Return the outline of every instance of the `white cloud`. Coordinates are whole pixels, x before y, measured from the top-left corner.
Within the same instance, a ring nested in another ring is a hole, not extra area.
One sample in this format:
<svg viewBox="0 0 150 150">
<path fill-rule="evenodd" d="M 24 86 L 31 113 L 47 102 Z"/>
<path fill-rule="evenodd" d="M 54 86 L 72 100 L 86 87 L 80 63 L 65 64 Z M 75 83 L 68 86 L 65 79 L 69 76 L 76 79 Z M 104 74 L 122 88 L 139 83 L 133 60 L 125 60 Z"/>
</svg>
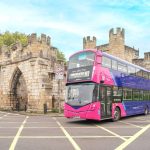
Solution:
<svg viewBox="0 0 150 150">
<path fill-rule="evenodd" d="M 110 28 L 122 27 L 125 28 L 126 34 L 126 43 L 131 45 L 138 46 L 141 41 L 145 41 L 140 44 L 141 50 L 143 45 L 143 50 L 150 48 L 150 45 L 146 44 L 148 48 L 145 48 L 145 43 L 148 43 L 150 35 L 149 25 L 150 23 L 149 19 L 150 15 L 149 11 L 145 11 L 142 9 L 148 7 L 150 3 L 146 2 L 146 0 L 142 0 L 142 5 L 136 0 L 114 0 L 108 1 L 110 0 L 106 0 L 98 1 L 100 0 L 86 1 L 81 1 L 69 3 L 71 1 L 64 1 L 64 5 L 62 10 L 58 7 L 54 12 L 50 9 L 54 6 L 49 5 L 46 9 L 33 6 L 35 5 L 29 4 L 33 1 L 28 0 L 28 4 L 24 5 L 24 3 L 19 5 L 10 5 L 0 1 L 0 30 L 16 30 L 20 29 L 20 32 L 24 31 L 28 32 L 31 31 L 32 32 L 44 30 L 44 32 L 49 33 L 55 31 L 59 31 L 60 35 L 53 34 L 53 38 L 57 38 L 62 35 L 64 38 L 66 33 L 71 37 L 67 37 L 62 40 L 59 38 L 60 41 L 57 41 L 61 49 L 69 49 L 73 47 L 80 47 L 79 41 L 77 38 L 90 35 L 92 36 L 96 36 L 98 40 L 99 44 L 104 44 L 104 42 L 108 42 L 108 32 Z M 136 6 L 141 8 L 136 13 L 131 10 L 127 9 L 132 6 Z M 71 9 L 67 12 L 64 12 L 66 3 L 68 9 Z M 66 43 L 67 44 L 63 43 L 64 39 L 66 40 Z M 67 42 L 69 40 L 70 43 Z M 67 13 L 70 12 L 70 14 Z"/>
</svg>

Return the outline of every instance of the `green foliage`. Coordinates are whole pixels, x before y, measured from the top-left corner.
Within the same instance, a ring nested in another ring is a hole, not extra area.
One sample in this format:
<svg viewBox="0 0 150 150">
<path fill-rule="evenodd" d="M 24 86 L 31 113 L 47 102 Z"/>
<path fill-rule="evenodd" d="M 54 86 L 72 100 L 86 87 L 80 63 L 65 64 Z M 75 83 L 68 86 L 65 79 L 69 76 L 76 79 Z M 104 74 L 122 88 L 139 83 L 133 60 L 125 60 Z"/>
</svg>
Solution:
<svg viewBox="0 0 150 150">
<path fill-rule="evenodd" d="M 16 41 L 20 41 L 24 47 L 27 43 L 27 36 L 25 34 L 17 32 L 13 33 L 11 33 L 8 31 L 6 31 L 6 32 L 0 35 L 0 47 L 3 45 L 11 46 L 10 45 L 15 43 Z"/>
<path fill-rule="evenodd" d="M 13 44 L 17 41 L 20 41 L 21 42 L 23 46 L 27 45 L 27 36 L 24 34 L 19 32 L 11 33 L 8 31 L 4 32 L 6 33 L 0 34 L 0 47 L 2 47 L 2 45 L 6 45 L 9 46 Z M 58 50 L 57 53 L 57 59 L 62 61 L 66 62 L 66 59 L 64 53 Z"/>
<path fill-rule="evenodd" d="M 66 62 L 66 59 L 64 53 L 58 50 L 57 53 L 57 58 L 58 60 L 62 60 L 62 61 Z"/>
</svg>

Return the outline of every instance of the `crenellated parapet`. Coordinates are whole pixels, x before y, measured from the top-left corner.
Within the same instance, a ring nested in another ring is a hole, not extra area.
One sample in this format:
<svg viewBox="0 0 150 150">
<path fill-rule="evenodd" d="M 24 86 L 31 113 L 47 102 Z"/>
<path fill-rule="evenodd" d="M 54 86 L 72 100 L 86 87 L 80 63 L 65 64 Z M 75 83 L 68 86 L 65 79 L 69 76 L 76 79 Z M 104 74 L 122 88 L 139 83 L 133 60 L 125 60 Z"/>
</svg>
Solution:
<svg viewBox="0 0 150 150">
<path fill-rule="evenodd" d="M 90 36 L 86 36 L 88 37 L 84 37 L 83 40 L 83 49 L 87 49 L 91 48 L 92 49 L 96 48 L 96 37 L 94 37 L 93 35 L 92 40 Z"/>
<path fill-rule="evenodd" d="M 22 43 L 18 41 L 10 46 L 3 45 L 0 50 L 0 63 L 7 64 L 9 63 L 7 62 L 19 62 L 28 59 L 32 57 L 38 57 L 43 58 L 56 60 L 57 54 L 57 48 L 52 47 L 51 44 L 51 39 L 50 37 L 45 35 L 46 34 L 41 34 L 41 35 L 39 38 L 36 33 L 33 33 L 27 37 L 28 41 L 28 44 L 25 46 L 21 44 Z"/>
<path fill-rule="evenodd" d="M 32 35 L 28 35 L 28 42 L 29 44 L 38 43 L 46 44 L 50 46 L 51 44 L 51 38 L 50 37 L 45 35 L 46 34 L 41 34 L 41 37 L 37 37 L 37 34 L 35 33 L 30 34 Z"/>
<path fill-rule="evenodd" d="M 120 37 L 124 38 L 125 32 L 124 28 L 117 27 L 115 32 L 113 27 L 111 30 L 110 28 L 109 34 L 109 38 L 114 37 Z"/>
<path fill-rule="evenodd" d="M 134 59 L 133 58 L 132 63 L 138 65 L 142 67 L 144 67 L 144 59 L 142 58 L 136 58 L 138 59 Z"/>
<path fill-rule="evenodd" d="M 141 66 L 149 70 L 150 70 L 150 52 L 146 52 L 145 54 L 144 52 L 144 58 L 133 59 L 132 62 L 137 65 Z"/>
<path fill-rule="evenodd" d="M 149 61 L 150 63 L 150 52 L 146 52 L 145 54 L 144 52 L 144 59 L 145 61 Z"/>
</svg>

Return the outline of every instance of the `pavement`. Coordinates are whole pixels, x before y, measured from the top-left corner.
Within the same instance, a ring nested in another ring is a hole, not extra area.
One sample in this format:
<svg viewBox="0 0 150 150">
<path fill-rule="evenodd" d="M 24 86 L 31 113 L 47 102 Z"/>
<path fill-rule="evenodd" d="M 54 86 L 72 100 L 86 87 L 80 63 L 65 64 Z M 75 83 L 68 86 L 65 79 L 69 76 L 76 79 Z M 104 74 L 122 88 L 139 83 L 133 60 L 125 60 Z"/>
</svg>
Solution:
<svg viewBox="0 0 150 150">
<path fill-rule="evenodd" d="M 67 150 L 100 150 L 123 150 L 121 149 L 130 150 L 150 150 L 150 115 L 145 116 L 141 115 L 129 117 L 124 118 L 116 122 L 112 122 L 111 120 L 107 120 L 99 122 L 95 121 L 76 119 L 68 119 L 63 117 L 63 114 L 32 115 L 16 113 L 0 112 L 0 150 L 58 150 L 62 149 Z"/>
</svg>

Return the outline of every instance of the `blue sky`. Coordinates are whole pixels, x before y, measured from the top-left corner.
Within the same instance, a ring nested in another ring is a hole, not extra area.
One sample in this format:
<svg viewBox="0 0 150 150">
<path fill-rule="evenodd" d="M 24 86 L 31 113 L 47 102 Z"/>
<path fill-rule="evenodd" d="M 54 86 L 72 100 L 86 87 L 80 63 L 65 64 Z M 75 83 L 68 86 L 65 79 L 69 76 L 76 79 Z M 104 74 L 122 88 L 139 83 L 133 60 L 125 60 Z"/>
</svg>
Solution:
<svg viewBox="0 0 150 150">
<path fill-rule="evenodd" d="M 50 36 L 52 45 L 58 48 L 63 51 L 67 58 L 73 53 L 83 48 L 82 41 L 84 36 L 97 36 L 97 45 L 108 43 L 108 31 L 112 28 L 121 27 L 125 29 L 125 41 L 126 45 L 140 49 L 140 56 L 143 57 L 143 53 L 150 51 L 150 1 L 146 0 L 0 0 L 0 32 L 4 32 L 7 30 L 11 32 L 19 31 L 28 34 L 36 32 L 39 36 L 42 32 Z"/>
</svg>

